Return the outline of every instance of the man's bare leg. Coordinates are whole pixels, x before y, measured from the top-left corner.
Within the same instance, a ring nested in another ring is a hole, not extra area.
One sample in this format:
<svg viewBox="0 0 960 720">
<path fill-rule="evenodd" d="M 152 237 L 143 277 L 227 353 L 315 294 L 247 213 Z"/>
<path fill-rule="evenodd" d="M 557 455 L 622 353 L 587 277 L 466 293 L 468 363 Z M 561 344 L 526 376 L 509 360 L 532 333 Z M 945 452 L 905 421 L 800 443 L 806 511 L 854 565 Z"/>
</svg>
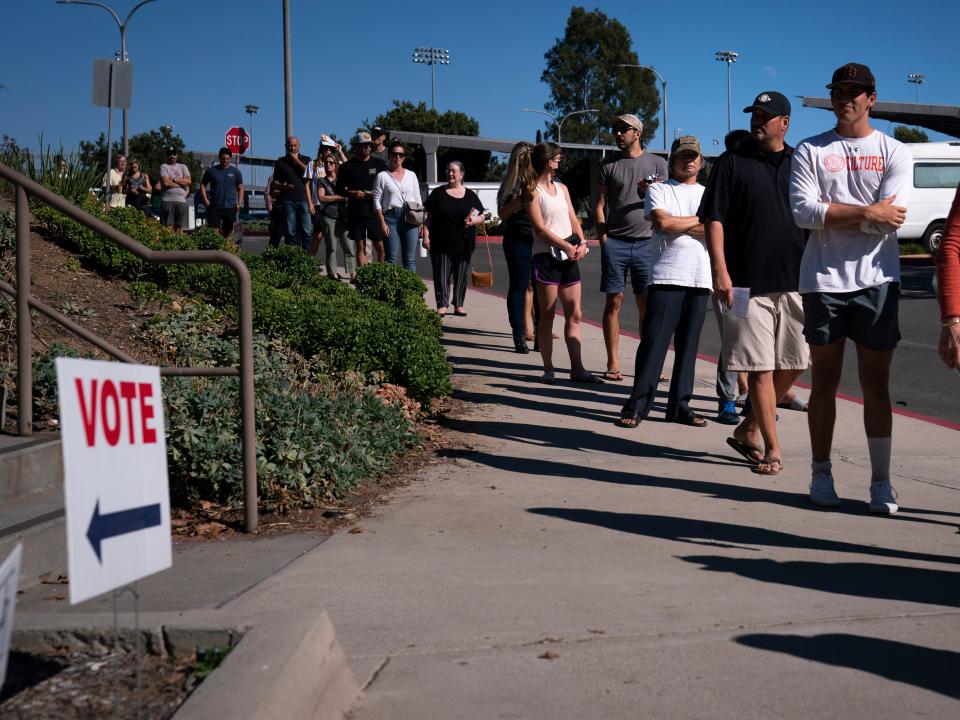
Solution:
<svg viewBox="0 0 960 720">
<path fill-rule="evenodd" d="M 812 384 L 808 409 L 808 425 L 810 436 L 813 462 L 826 462 L 830 460 L 836 413 L 836 395 L 842 372 L 845 339 L 840 339 L 828 345 L 822 346 L 810 345 L 812 369 Z"/>
<path fill-rule="evenodd" d="M 747 373 L 751 408 L 741 423 L 733 432 L 733 437 L 744 443 L 764 448 L 763 458 L 782 458 L 779 442 L 776 431 L 776 398 L 787 392 L 797 378 L 802 374 L 802 370 L 789 369 L 754 373 Z M 761 380 L 762 386 L 757 386 L 760 395 L 755 399 L 755 387 L 758 375 L 767 375 L 768 378 Z M 758 400 L 767 404 L 758 410 Z"/>
<path fill-rule="evenodd" d="M 607 294 L 604 308 L 602 325 L 607 356 L 607 373 L 615 373 L 620 371 L 618 349 L 620 326 L 619 317 L 623 299 L 623 292 Z"/>
</svg>

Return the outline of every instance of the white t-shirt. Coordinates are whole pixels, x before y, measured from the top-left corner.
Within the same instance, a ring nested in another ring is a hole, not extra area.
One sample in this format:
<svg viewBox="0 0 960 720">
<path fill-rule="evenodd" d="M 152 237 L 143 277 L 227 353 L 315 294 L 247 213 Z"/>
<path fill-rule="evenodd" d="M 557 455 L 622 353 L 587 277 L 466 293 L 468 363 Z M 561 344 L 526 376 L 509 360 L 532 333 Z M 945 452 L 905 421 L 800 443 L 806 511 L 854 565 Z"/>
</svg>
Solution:
<svg viewBox="0 0 960 720">
<path fill-rule="evenodd" d="M 112 168 L 104 175 L 104 180 L 108 185 L 106 198 L 109 207 L 126 207 L 126 197 L 124 192 L 112 192 L 112 187 L 116 186 L 120 186 L 123 178 L 123 173 L 117 169 Z"/>
<path fill-rule="evenodd" d="M 895 205 L 906 206 L 911 188 L 912 161 L 910 152 L 902 143 L 878 131 L 862 138 L 844 138 L 832 130 L 802 141 L 793 154 L 790 199 L 796 225 L 811 231 L 801 260 L 799 292 L 850 292 L 892 281 L 900 282 L 900 268 L 896 229 L 864 222 L 858 227 L 824 227 L 828 203 L 855 205 L 870 205 L 888 197 L 895 197 Z"/>
<path fill-rule="evenodd" d="M 709 255 L 704 241 L 685 233 L 668 234 L 656 229 L 651 239 L 653 258 L 650 284 L 660 284 L 699 288 L 712 288 L 712 279 Z M 653 183 L 648 186 L 645 202 L 647 217 L 652 217 L 653 210 L 663 210 L 673 217 L 685 217 L 696 216 L 705 188 L 700 183 L 684 184 L 672 179 L 666 182 Z"/>
<path fill-rule="evenodd" d="M 387 171 L 382 171 L 377 174 L 373 189 L 373 199 L 374 207 L 383 211 L 395 208 L 402 208 L 404 201 L 422 202 L 418 180 L 415 173 L 405 169 L 400 182 Z"/>
</svg>

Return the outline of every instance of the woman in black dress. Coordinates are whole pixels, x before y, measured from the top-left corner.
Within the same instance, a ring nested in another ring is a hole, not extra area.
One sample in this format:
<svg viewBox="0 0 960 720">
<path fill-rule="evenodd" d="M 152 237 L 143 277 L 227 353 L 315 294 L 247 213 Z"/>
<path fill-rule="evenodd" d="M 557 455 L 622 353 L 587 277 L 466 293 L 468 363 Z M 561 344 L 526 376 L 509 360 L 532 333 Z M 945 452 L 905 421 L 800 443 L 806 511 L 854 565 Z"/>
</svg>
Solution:
<svg viewBox="0 0 960 720">
<path fill-rule="evenodd" d="M 426 220 L 423 226 L 423 246 L 430 251 L 437 309 L 442 318 L 450 304 L 449 287 L 452 278 L 454 315 L 465 316 L 464 300 L 470 271 L 470 262 L 476 240 L 476 226 L 484 221 L 484 208 L 477 194 L 464 186 L 464 165 L 458 161 L 451 161 L 446 167 L 447 185 L 435 188 L 428 197 L 425 205 Z"/>
</svg>

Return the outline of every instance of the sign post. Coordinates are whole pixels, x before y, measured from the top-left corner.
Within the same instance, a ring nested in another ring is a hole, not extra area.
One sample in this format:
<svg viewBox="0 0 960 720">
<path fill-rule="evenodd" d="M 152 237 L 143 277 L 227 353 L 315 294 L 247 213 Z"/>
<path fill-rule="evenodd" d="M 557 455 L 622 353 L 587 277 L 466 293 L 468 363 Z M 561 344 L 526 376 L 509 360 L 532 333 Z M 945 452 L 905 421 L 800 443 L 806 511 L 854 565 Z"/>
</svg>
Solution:
<svg viewBox="0 0 960 720">
<path fill-rule="evenodd" d="M 250 146 L 250 136 L 244 128 L 237 126 L 233 126 L 226 131 L 225 136 L 225 146 L 234 154 L 243 155 Z"/>
<path fill-rule="evenodd" d="M 163 410 L 159 369 L 155 367 L 59 357 L 56 362 L 62 439 L 70 601 L 73 605 L 170 567 L 172 562 L 168 483 Z"/>
</svg>

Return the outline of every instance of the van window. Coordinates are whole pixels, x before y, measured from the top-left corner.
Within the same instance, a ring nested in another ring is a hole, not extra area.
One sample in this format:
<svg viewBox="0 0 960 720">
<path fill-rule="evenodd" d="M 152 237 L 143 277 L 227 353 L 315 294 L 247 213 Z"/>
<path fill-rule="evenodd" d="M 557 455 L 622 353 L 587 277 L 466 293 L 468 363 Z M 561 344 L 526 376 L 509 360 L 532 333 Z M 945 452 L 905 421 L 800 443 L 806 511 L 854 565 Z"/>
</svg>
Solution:
<svg viewBox="0 0 960 720">
<path fill-rule="evenodd" d="M 914 163 L 914 187 L 919 188 L 945 188 L 954 189 L 960 185 L 960 164 L 934 163 Z"/>
</svg>

